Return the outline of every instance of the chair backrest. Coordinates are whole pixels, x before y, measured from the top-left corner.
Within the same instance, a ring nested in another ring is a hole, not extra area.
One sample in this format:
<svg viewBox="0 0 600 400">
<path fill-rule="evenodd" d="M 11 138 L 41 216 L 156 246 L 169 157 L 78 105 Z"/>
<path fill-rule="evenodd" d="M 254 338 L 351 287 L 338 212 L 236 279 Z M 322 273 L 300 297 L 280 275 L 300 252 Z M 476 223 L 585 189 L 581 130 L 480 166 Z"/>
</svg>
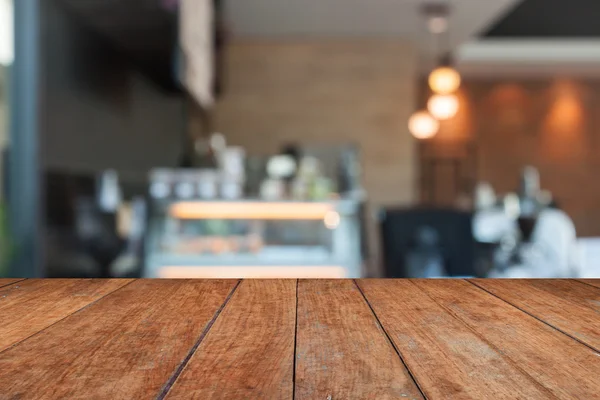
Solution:
<svg viewBox="0 0 600 400">
<path fill-rule="evenodd" d="M 448 209 L 429 209 L 421 208 L 405 209 L 393 208 L 384 210 L 381 214 L 380 225 L 382 240 L 385 276 L 391 278 L 398 278 L 407 277 L 405 261 L 407 255 L 414 247 L 414 241 L 420 229 L 424 227 L 429 227 L 435 229 L 439 237 L 439 249 L 442 254 L 445 268 L 450 276 L 475 276 L 475 244 L 472 232 L 472 213 Z"/>
</svg>

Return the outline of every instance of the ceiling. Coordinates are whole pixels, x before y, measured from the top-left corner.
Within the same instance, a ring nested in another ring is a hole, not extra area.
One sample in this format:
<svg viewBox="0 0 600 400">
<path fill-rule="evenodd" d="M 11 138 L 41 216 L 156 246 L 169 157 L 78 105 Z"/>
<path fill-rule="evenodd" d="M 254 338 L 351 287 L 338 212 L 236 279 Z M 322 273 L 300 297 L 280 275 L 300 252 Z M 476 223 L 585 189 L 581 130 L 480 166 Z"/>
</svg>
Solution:
<svg viewBox="0 0 600 400">
<path fill-rule="evenodd" d="M 433 40 L 428 32 L 423 18 L 419 11 L 424 0 L 226 0 L 226 11 L 233 36 L 287 37 L 316 36 L 404 37 L 413 42 L 419 49 L 425 58 L 430 58 L 434 51 Z M 450 22 L 450 44 L 453 49 L 488 28 L 507 13 L 520 0 L 450 0 L 452 11 Z"/>
<path fill-rule="evenodd" d="M 600 0 L 431 0 L 449 2 L 452 8 L 450 23 L 450 47 L 458 67 L 463 73 L 468 74 L 499 77 L 504 74 L 514 76 L 533 76 L 565 74 L 600 76 Z M 418 8 L 428 0 L 226 0 L 226 9 L 232 32 L 236 36 L 254 36 L 274 38 L 309 36 L 403 37 L 412 42 L 420 52 L 422 72 L 427 72 L 434 62 L 436 48 Z"/>
<path fill-rule="evenodd" d="M 523 0 L 481 34 L 480 40 L 473 40 L 460 46 L 455 53 L 455 58 L 461 70 L 468 74 L 484 76 L 508 76 L 531 77 L 568 75 L 575 76 L 600 77 L 600 4 L 600 0 Z"/>
<path fill-rule="evenodd" d="M 526 69 L 536 73 L 543 69 L 551 73 L 575 66 L 598 74 L 600 62 L 600 0 L 430 0 L 434 2 L 449 2 L 451 9 L 448 50 L 454 51 L 459 68 L 470 71 L 498 74 L 500 68 L 521 73 Z M 401 37 L 414 44 L 420 53 L 423 72 L 431 68 L 437 56 L 435 43 L 427 28 L 419 8 L 429 0 L 225 0 L 225 11 L 230 31 L 234 37 L 288 38 L 311 37 Z M 164 6 L 177 0 L 60 0 L 95 29 L 109 38 L 150 76 L 167 88 L 176 87 L 172 71 L 172 57 L 177 35 L 176 16 Z"/>
<path fill-rule="evenodd" d="M 483 37 L 496 39 L 507 38 L 600 38 L 600 0 L 525 0 L 484 33 Z"/>
</svg>

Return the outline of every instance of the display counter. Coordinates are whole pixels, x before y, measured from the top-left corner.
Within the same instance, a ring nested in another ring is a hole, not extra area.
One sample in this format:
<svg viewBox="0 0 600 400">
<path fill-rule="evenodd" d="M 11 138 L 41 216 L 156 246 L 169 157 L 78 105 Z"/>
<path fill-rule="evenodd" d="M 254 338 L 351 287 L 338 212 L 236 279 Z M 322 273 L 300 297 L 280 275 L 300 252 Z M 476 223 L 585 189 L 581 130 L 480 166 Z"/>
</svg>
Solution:
<svg viewBox="0 0 600 400">
<path fill-rule="evenodd" d="M 146 241 L 145 276 L 167 278 L 360 278 L 362 269 L 361 243 L 359 209 L 360 202 L 352 199 L 341 199 L 332 201 L 308 202 L 247 200 L 233 201 L 159 201 L 152 206 L 149 228 Z"/>
</svg>

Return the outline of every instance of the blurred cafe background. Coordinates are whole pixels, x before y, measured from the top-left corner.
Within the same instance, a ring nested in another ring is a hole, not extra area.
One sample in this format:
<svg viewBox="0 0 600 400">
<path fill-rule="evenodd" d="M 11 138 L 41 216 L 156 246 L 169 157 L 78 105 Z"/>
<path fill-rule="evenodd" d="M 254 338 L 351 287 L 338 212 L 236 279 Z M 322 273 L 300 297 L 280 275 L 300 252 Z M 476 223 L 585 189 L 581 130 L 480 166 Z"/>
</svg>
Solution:
<svg viewBox="0 0 600 400">
<path fill-rule="evenodd" d="M 29 277 L 275 278 L 440 277 L 600 277 L 600 23 L 600 2 L 593 0 L 0 0 L 0 276 Z"/>
</svg>

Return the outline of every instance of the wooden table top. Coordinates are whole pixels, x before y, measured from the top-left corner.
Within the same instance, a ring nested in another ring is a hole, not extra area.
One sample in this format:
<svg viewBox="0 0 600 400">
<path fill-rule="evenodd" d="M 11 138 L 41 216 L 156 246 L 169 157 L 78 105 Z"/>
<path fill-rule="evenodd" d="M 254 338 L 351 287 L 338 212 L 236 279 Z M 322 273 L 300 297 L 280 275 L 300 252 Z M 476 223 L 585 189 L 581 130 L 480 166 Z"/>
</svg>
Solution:
<svg viewBox="0 0 600 400">
<path fill-rule="evenodd" d="M 600 399 L 600 280 L 148 280 L 0 280 L 0 399 L 330 399 Z"/>
</svg>

